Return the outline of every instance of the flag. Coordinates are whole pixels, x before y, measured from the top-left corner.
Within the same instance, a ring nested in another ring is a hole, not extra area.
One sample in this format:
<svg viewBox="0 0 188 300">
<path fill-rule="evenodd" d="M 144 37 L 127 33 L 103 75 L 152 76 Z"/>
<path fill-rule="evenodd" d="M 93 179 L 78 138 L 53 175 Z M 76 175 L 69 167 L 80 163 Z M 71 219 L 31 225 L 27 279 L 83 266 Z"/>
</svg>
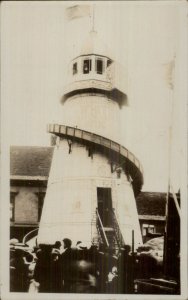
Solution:
<svg viewBox="0 0 188 300">
<path fill-rule="evenodd" d="M 68 21 L 70 21 L 77 18 L 80 18 L 88 16 L 89 18 L 91 15 L 91 9 L 90 5 L 75 5 L 73 6 L 67 7 L 66 10 L 66 16 Z"/>
<path fill-rule="evenodd" d="M 167 85 L 170 89 L 173 89 L 174 87 L 174 77 L 175 61 L 175 57 L 174 59 L 169 62 L 170 63 L 165 64 L 166 70 L 166 75 L 165 77 L 167 78 L 165 78 Z"/>
</svg>

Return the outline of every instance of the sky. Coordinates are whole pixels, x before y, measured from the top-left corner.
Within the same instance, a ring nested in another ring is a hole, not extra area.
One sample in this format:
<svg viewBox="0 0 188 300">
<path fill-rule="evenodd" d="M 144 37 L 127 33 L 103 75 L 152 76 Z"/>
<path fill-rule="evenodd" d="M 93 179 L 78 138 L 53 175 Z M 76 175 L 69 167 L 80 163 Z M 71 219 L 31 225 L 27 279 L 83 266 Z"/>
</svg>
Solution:
<svg viewBox="0 0 188 300">
<path fill-rule="evenodd" d="M 135 154 L 142 164 L 144 171 L 144 183 L 143 190 L 165 192 L 167 189 L 170 160 L 170 168 L 171 180 L 175 191 L 180 188 L 183 162 L 182 158 L 185 154 L 186 116 L 186 56 L 187 50 L 185 1 L 179 1 L 111 1 L 100 2 L 94 2 L 95 12 L 95 29 L 113 54 L 114 59 L 123 66 L 128 77 L 127 92 L 129 104 L 121 110 L 122 138 L 122 144 Z M 79 51 L 91 28 L 91 18 L 87 17 L 68 21 L 66 17 L 66 5 L 74 5 L 76 2 L 52 1 L 47 2 L 43 1 L 4 1 L 1 6 L 1 59 L 2 63 L 1 72 L 1 129 L 2 141 L 11 145 L 33 145 L 48 146 L 50 142 L 50 137 L 46 130 L 47 123 L 61 121 L 62 108 L 60 101 L 63 94 L 67 75 L 67 68 L 69 61 L 78 55 Z M 169 81 L 166 76 L 172 60 L 175 64 L 172 77 L 173 89 L 169 87 Z M 169 139 L 169 129 L 171 125 L 171 139 Z M 82 4 L 78 0 L 75 4 Z"/>
</svg>

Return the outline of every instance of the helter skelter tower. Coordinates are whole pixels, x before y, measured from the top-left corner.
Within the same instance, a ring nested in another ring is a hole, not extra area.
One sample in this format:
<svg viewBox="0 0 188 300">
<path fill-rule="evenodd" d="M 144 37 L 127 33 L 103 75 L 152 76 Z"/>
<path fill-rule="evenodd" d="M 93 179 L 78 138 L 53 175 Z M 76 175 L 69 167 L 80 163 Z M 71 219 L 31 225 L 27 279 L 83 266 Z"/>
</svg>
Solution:
<svg viewBox="0 0 188 300">
<path fill-rule="evenodd" d="M 64 116 L 61 124 L 49 124 L 48 132 L 54 134 L 58 137 L 53 156 L 46 195 L 39 228 L 38 243 L 53 243 L 66 237 L 70 238 L 74 243 L 81 241 L 88 245 L 101 243 L 116 250 L 124 244 L 131 245 L 133 231 L 135 247 L 142 243 L 141 235 L 135 199 L 136 195 L 140 192 L 143 182 L 142 168 L 137 158 L 126 148 L 119 144 L 120 136 L 120 111 L 122 106 L 126 104 L 126 91 L 120 90 L 115 72 L 116 65 L 99 39 L 95 31 L 91 31 L 79 55 L 72 60 L 69 65 L 69 83 L 66 88 L 62 101 Z"/>
</svg>

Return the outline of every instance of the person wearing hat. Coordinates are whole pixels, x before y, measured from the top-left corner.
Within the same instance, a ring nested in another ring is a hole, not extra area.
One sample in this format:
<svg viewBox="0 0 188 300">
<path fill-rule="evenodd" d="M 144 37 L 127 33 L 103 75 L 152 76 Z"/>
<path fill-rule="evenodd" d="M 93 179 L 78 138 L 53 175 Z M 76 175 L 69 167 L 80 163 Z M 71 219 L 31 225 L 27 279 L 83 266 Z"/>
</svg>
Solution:
<svg viewBox="0 0 188 300">
<path fill-rule="evenodd" d="M 64 238 L 63 241 L 64 251 L 61 255 L 61 270 L 63 285 L 63 292 L 71 292 L 71 288 L 73 277 L 73 272 L 72 272 L 74 260 L 75 260 L 74 253 L 76 251 L 71 248 L 72 244 L 72 242 L 70 239 L 66 238 Z"/>
<path fill-rule="evenodd" d="M 60 252 L 61 242 L 57 240 L 53 246 L 51 253 L 50 260 L 51 261 L 50 266 L 51 279 L 50 282 L 50 292 L 52 292 L 56 293 L 61 292 L 62 285 L 61 274 L 61 267 L 60 256 Z"/>
</svg>

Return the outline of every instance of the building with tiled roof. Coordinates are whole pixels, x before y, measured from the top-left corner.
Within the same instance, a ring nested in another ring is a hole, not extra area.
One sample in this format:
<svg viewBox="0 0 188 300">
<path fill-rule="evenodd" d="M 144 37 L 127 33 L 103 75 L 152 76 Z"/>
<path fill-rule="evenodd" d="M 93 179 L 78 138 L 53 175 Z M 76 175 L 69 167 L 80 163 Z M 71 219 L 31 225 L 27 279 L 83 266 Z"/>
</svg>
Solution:
<svg viewBox="0 0 188 300">
<path fill-rule="evenodd" d="M 48 179 L 51 163 L 54 148 L 52 147 L 47 147 L 27 146 L 12 146 L 10 149 L 10 170 L 11 180 L 22 180 L 26 179 L 39 180 L 44 180 L 44 181 Z"/>
<path fill-rule="evenodd" d="M 16 237 L 21 241 L 26 234 L 31 231 L 38 228 L 39 223 L 43 205 L 51 163 L 54 147 L 16 146 L 12 146 L 10 149 L 10 219 L 10 237 Z"/>
<path fill-rule="evenodd" d="M 165 195 L 164 193 L 150 192 L 143 192 L 139 194 L 137 198 L 137 207 L 140 215 L 143 215 L 148 218 L 155 216 L 155 217 L 159 217 L 163 218 L 165 215 Z"/>
<path fill-rule="evenodd" d="M 21 240 L 25 234 L 38 227 L 45 195 L 54 147 L 17 146 L 11 146 L 10 151 L 10 183 L 11 187 L 10 200 L 11 209 L 10 210 L 10 222 L 11 228 L 10 232 L 11 238 L 15 237 Z M 165 217 L 165 209 L 166 197 L 165 193 L 147 192 L 142 192 L 137 196 L 136 200 L 142 234 L 144 238 L 149 235 L 156 235 L 164 233 Z"/>
<path fill-rule="evenodd" d="M 139 220 L 144 240 L 146 240 L 151 237 L 161 235 L 159 234 L 164 233 L 165 219 L 166 221 L 165 213 L 166 199 L 166 195 L 165 193 L 153 192 L 142 192 L 136 197 L 137 208 L 139 216 Z"/>
</svg>

